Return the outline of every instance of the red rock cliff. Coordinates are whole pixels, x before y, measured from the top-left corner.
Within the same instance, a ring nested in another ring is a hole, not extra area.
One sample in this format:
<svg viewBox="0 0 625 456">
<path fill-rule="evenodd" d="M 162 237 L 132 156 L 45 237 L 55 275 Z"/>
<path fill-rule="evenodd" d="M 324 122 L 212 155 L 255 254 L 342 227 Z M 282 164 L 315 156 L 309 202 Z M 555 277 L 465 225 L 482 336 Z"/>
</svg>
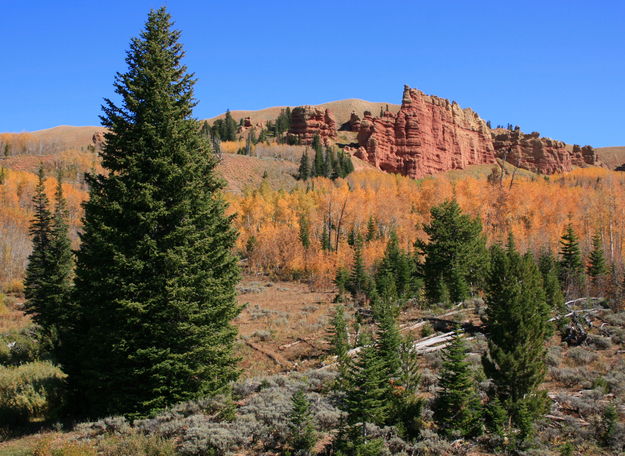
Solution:
<svg viewBox="0 0 625 456">
<path fill-rule="evenodd" d="M 542 174 L 551 174 L 571 171 L 574 167 L 595 166 L 600 165 L 593 147 L 588 146 L 580 147 L 576 145 L 570 148 L 563 142 L 548 138 L 540 137 L 539 133 L 535 132 L 528 134 L 524 134 L 519 130 L 495 129 L 492 134 L 494 146 L 498 157 L 503 159 L 518 167 Z"/>
<path fill-rule="evenodd" d="M 333 115 L 328 109 L 324 110 L 308 106 L 297 107 L 292 110 L 291 117 L 291 127 L 288 134 L 298 138 L 300 144 L 311 144 L 314 137 L 317 133 L 326 144 L 337 137 L 337 125 Z"/>
<path fill-rule="evenodd" d="M 381 117 L 366 116 L 361 120 L 358 135 L 359 148 L 355 155 L 383 170 L 416 178 L 453 169 L 462 169 L 470 165 L 495 163 L 495 151 L 488 126 L 476 113 L 469 109 L 463 109 L 457 104 L 441 98 L 426 95 L 405 85 L 401 109 L 397 114 L 385 111 Z"/>
</svg>

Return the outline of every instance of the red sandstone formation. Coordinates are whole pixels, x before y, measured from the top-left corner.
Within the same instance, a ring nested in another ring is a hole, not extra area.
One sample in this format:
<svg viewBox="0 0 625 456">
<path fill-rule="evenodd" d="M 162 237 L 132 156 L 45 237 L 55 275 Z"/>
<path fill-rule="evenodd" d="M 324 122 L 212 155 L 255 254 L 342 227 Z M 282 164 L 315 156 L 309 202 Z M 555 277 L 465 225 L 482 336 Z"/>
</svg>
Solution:
<svg viewBox="0 0 625 456">
<path fill-rule="evenodd" d="M 574 167 L 595 166 L 599 164 L 596 154 L 593 148 L 589 146 L 580 147 L 576 145 L 570 150 L 563 142 L 547 138 L 541 138 L 538 132 L 524 134 L 519 130 L 510 130 L 498 129 L 493 131 L 493 141 L 497 156 L 518 167 L 542 174 L 551 174 L 571 171 Z"/>
<path fill-rule="evenodd" d="M 538 133 L 524 134 L 517 130 L 513 131 L 500 129 L 491 131 L 486 122 L 470 109 L 463 109 L 456 103 L 434 96 L 429 96 L 405 85 L 401 109 L 396 115 L 387 111 L 375 118 L 368 112 L 360 121 L 357 136 L 359 147 L 353 154 L 385 171 L 402 174 L 415 178 L 455 169 L 462 169 L 470 165 L 495 163 L 496 158 L 504 159 L 516 166 L 543 174 L 550 174 L 569 171 L 575 167 L 599 164 L 595 151 L 589 146 L 582 147 L 574 146 L 571 152 L 563 142 L 541 137 Z M 354 125 L 356 120 L 353 116 L 350 125 Z"/>
<path fill-rule="evenodd" d="M 323 110 L 308 106 L 294 108 L 291 113 L 291 127 L 288 134 L 297 138 L 300 144 L 311 144 L 315 135 L 318 134 L 325 144 L 335 139 L 337 135 L 337 127 L 335 119 L 332 113 L 328 110 Z"/>
<path fill-rule="evenodd" d="M 416 178 L 453 169 L 462 169 L 470 165 L 495 163 L 495 153 L 489 129 L 485 121 L 470 109 L 463 109 L 457 104 L 441 98 L 426 95 L 405 85 L 401 109 L 398 113 L 384 112 L 381 117 L 373 117 L 369 114 L 361 121 L 358 136 L 359 148 L 355 155 L 383 170 Z"/>
<path fill-rule="evenodd" d="M 353 132 L 358 132 L 360 129 L 361 124 L 361 120 L 359 116 L 354 112 L 352 112 L 350 116 L 350 118 L 347 123 L 347 130 Z M 370 115 L 370 111 L 365 111 L 364 115 Z"/>
</svg>

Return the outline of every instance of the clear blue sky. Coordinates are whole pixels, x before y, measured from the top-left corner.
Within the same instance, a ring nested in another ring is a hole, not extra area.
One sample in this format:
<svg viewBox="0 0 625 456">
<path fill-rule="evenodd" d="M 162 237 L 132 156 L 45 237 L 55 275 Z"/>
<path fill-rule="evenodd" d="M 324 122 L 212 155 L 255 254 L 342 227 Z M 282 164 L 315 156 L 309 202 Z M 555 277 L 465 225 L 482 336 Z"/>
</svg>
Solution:
<svg viewBox="0 0 625 456">
<path fill-rule="evenodd" d="M 102 98 L 111 96 L 114 71 L 124 70 L 124 56 L 130 38 L 140 32 L 149 9 L 167 5 L 183 35 L 188 67 L 198 76 L 196 118 L 207 118 L 229 109 L 259 109 L 267 106 L 313 104 L 345 98 L 353 98 L 400 103 L 403 84 L 458 101 L 463 107 L 471 107 L 494 124 L 518 123 L 524 131 L 535 131 L 567 142 L 602 146 L 625 145 L 625 0 L 470 1 L 307 1 L 158 1 L 146 0 L 66 1 L 32 0 L 27 2 L 0 0 L 0 45 L 2 64 L 0 71 L 0 131 L 28 131 L 60 125 L 97 125 Z"/>
</svg>

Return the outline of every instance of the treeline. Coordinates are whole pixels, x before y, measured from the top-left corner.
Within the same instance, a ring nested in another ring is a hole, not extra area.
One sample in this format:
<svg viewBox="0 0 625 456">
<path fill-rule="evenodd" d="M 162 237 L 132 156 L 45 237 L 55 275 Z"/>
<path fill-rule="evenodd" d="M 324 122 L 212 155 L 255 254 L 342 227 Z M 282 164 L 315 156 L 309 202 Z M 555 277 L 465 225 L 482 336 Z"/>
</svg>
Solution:
<svg viewBox="0 0 625 456">
<path fill-rule="evenodd" d="M 343 178 L 355 170 L 351 158 L 348 154 L 341 150 L 337 153 L 333 148 L 329 147 L 324 148 L 319 135 L 315 133 L 311 146 L 314 152 L 312 162 L 307 149 L 305 150 L 300 160 L 297 178 L 300 180 L 304 180 L 315 177 L 324 177 L 332 179 Z"/>
</svg>

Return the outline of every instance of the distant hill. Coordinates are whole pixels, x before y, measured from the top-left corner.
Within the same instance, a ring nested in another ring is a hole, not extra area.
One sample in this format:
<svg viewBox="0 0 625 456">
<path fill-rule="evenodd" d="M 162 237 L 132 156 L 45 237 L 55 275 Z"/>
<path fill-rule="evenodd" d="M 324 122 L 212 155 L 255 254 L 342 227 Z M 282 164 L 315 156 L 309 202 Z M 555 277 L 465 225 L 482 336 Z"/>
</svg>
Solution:
<svg viewBox="0 0 625 456">
<path fill-rule="evenodd" d="M 606 147 L 596 148 L 599 159 L 611 169 L 614 169 L 624 164 L 625 164 L 625 146 L 618 146 L 616 147 Z"/>
<path fill-rule="evenodd" d="M 347 99 L 314 105 L 309 105 L 323 109 L 329 109 L 334 115 L 339 126 L 348 121 L 353 111 L 361 117 L 365 111 L 369 111 L 378 116 L 381 109 L 385 109 L 388 105 L 388 110 L 395 113 L 399 111 L 401 105 L 382 102 L 371 102 L 359 99 Z M 277 118 L 280 113 L 287 106 L 277 106 L 254 111 L 238 110 L 231 111 L 232 117 L 237 121 L 242 118 L 249 117 L 253 123 L 265 122 Z M 225 113 L 220 115 L 206 120 L 210 122 L 224 117 Z M 290 106 L 291 109 L 296 106 Z"/>
</svg>

